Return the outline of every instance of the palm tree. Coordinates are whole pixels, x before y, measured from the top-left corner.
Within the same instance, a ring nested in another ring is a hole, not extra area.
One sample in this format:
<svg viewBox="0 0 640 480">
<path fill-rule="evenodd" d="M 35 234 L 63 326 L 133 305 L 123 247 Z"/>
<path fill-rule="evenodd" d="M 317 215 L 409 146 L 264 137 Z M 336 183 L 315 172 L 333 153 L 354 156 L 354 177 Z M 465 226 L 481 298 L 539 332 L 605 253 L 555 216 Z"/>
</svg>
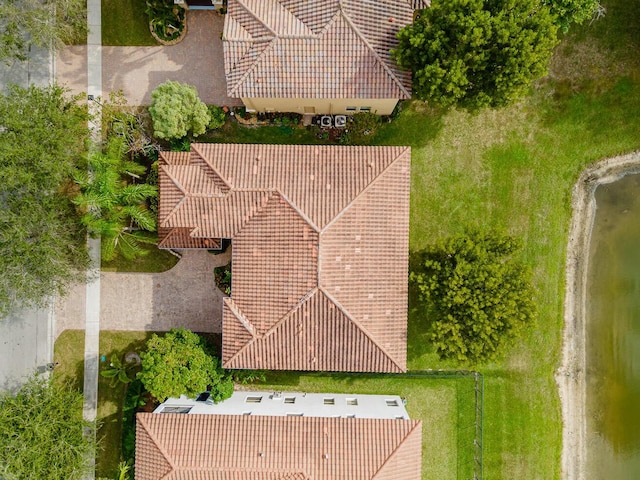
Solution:
<svg viewBox="0 0 640 480">
<path fill-rule="evenodd" d="M 86 226 L 90 235 L 102 237 L 102 258 L 106 261 L 112 260 L 118 253 L 128 260 L 148 253 L 140 244 L 155 242 L 140 231 L 144 230 L 152 232 L 156 230 L 156 219 L 153 213 L 147 209 L 146 200 L 157 197 L 157 187 L 142 183 L 130 183 L 145 173 L 146 167 L 126 158 L 126 146 L 122 137 L 113 137 L 108 142 L 104 152 L 90 154 L 88 158 L 89 172 L 84 171 L 75 173 L 74 178 L 81 192 L 73 201 L 84 213 L 81 218 L 82 223 Z"/>
</svg>

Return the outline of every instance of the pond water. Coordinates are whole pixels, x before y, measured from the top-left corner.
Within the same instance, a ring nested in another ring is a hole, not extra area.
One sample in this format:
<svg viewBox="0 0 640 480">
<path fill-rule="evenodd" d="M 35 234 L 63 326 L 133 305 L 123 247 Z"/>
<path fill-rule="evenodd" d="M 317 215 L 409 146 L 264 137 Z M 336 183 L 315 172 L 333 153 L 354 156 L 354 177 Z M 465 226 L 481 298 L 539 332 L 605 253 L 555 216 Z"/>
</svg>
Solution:
<svg viewBox="0 0 640 480">
<path fill-rule="evenodd" d="M 619 181 L 598 187 L 596 191 L 597 209 L 590 249 L 589 275 L 587 289 L 587 421 L 588 447 L 587 479 L 640 480 L 640 175 L 628 175 Z"/>
</svg>

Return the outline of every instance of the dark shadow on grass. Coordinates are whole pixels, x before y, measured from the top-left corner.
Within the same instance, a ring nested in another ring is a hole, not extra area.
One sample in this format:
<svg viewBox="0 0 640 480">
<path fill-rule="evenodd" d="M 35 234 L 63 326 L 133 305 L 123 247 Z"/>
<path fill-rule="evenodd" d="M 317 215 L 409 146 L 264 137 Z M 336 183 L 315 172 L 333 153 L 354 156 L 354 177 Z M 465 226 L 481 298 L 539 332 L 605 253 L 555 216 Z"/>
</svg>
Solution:
<svg viewBox="0 0 640 480">
<path fill-rule="evenodd" d="M 409 281 L 408 290 L 408 328 L 407 351 L 407 363 L 410 364 L 412 360 L 428 355 L 435 355 L 435 350 L 430 340 L 433 324 L 428 311 L 428 306 L 424 301 L 420 299 L 420 293 L 415 283 Z M 421 262 L 420 252 L 410 252 L 409 261 L 409 272 L 416 272 L 420 270 Z"/>
<path fill-rule="evenodd" d="M 376 134 L 372 145 L 387 145 L 410 146 L 414 148 L 420 148 L 436 138 L 444 125 L 443 120 L 446 110 L 430 106 L 423 101 L 413 100 L 399 103 L 398 113 L 394 113 L 390 120 L 382 125 Z"/>
</svg>

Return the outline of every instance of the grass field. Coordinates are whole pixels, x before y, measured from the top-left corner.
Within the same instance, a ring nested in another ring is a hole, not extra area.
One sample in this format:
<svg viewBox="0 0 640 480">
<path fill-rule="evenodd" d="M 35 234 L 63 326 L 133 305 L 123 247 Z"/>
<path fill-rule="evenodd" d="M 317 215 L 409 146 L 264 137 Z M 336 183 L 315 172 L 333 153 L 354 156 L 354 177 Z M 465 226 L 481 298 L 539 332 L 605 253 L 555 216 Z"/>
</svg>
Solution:
<svg viewBox="0 0 640 480">
<path fill-rule="evenodd" d="M 145 12 L 146 5 L 145 0 L 104 0 L 101 5 L 102 27 L 102 44 L 106 46 L 146 46 L 157 45 L 157 43 L 150 33 L 148 16 Z"/>
</svg>

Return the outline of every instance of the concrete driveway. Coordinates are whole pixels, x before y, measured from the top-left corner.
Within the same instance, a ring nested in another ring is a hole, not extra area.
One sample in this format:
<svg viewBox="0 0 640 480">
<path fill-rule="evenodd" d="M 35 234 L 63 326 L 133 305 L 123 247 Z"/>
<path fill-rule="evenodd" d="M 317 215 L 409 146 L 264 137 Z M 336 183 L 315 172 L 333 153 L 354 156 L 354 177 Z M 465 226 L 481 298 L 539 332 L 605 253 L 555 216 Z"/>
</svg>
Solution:
<svg viewBox="0 0 640 480">
<path fill-rule="evenodd" d="M 202 11 L 190 10 L 187 14 L 188 32 L 183 41 L 172 46 L 132 47 L 102 47 L 102 86 L 105 98 L 111 91 L 122 90 L 130 105 L 151 105 L 151 91 L 159 84 L 167 80 L 177 81 L 195 86 L 201 99 L 208 104 L 233 106 L 242 104 L 240 99 L 232 99 L 227 96 L 221 35 L 225 18 L 211 11 Z M 87 92 L 86 46 L 72 46 L 59 51 L 56 66 L 56 76 L 58 83 L 65 84 L 75 93 Z"/>
<path fill-rule="evenodd" d="M 187 250 L 174 268 L 164 273 L 128 273 L 102 272 L 100 280 L 100 330 L 149 331 L 167 331 L 174 327 L 182 327 L 193 331 L 207 333 L 221 333 L 222 305 L 223 295 L 215 285 L 214 268 L 228 264 L 231 257 L 230 247 L 225 253 L 216 255 L 200 250 Z M 85 285 L 83 284 L 72 289 L 67 296 L 58 300 L 55 313 L 55 339 L 66 329 L 85 329 Z"/>
</svg>

